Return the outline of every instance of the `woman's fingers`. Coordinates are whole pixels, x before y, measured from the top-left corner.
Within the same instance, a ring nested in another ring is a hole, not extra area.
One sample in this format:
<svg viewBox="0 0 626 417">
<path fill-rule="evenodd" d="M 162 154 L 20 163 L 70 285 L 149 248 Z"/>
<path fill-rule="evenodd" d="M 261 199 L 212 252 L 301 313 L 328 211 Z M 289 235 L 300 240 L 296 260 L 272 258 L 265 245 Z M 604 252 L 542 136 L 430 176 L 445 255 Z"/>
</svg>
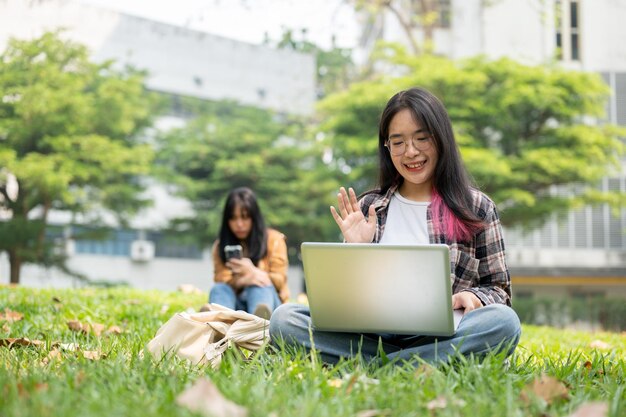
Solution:
<svg viewBox="0 0 626 417">
<path fill-rule="evenodd" d="M 369 207 L 368 214 L 368 218 L 367 220 L 370 225 L 372 225 L 376 226 L 377 222 L 377 219 L 375 209 L 373 205 L 370 205 Z"/>
<path fill-rule="evenodd" d="M 341 187 L 339 192 L 337 196 L 338 198 L 339 212 L 343 218 L 354 212 L 360 211 L 357 199 L 354 190 L 350 187 L 348 192 L 344 187 Z"/>
<path fill-rule="evenodd" d="M 349 213 L 348 210 L 347 198 L 343 198 L 346 196 L 345 188 L 341 187 L 339 192 L 337 195 L 338 204 L 339 212 L 342 218 L 343 218 L 347 217 Z"/>
<path fill-rule="evenodd" d="M 357 199 L 356 194 L 353 189 L 353 188 L 350 187 L 349 190 L 350 208 L 351 206 L 352 211 L 358 211 L 360 210 Z"/>
<path fill-rule="evenodd" d="M 341 227 L 342 219 L 338 213 L 334 206 L 330 206 L 330 210 L 333 217 L 337 224 Z"/>
<path fill-rule="evenodd" d="M 360 215 L 361 213 L 354 190 L 350 187 L 348 191 L 343 187 L 341 187 L 337 195 L 338 209 L 332 206 L 330 208 L 331 213 L 335 221 L 343 232 L 345 227 L 350 227 L 349 224 L 355 224 L 362 216 L 355 216 L 355 212 Z"/>
</svg>

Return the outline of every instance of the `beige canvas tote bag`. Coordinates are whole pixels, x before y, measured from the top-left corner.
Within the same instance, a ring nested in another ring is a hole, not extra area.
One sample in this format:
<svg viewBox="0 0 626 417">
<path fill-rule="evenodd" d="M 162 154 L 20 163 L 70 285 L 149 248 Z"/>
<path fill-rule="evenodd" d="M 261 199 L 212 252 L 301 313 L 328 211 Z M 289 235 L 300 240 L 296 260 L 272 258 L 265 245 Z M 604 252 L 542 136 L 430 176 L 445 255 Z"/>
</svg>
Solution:
<svg viewBox="0 0 626 417">
<path fill-rule="evenodd" d="M 242 348 L 254 351 L 259 349 L 265 343 L 269 341 L 269 321 L 240 310 L 236 311 L 217 304 L 210 304 L 210 311 L 195 313 L 177 313 L 159 328 L 154 338 L 145 346 L 155 359 L 160 360 L 164 354 L 172 353 L 197 365 L 209 364 L 215 368 L 220 364 L 223 354 L 229 347 Z"/>
</svg>

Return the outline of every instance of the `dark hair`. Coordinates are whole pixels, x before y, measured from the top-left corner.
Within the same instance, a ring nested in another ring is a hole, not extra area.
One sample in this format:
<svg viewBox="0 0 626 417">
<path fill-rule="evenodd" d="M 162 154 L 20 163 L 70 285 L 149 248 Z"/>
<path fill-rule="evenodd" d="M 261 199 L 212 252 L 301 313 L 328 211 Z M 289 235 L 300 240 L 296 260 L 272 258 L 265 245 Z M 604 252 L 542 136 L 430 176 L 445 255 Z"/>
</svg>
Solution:
<svg viewBox="0 0 626 417">
<path fill-rule="evenodd" d="M 389 126 L 394 116 L 402 110 L 407 109 L 412 113 L 414 120 L 430 133 L 437 151 L 438 157 L 432 180 L 433 188 L 433 196 L 431 204 L 434 225 L 437 232 L 455 240 L 469 240 L 475 232 L 482 227 L 483 222 L 472 209 L 472 183 L 461 158 L 447 111 L 439 99 L 425 89 L 419 88 L 412 88 L 396 93 L 388 102 L 381 116 L 379 127 L 379 185 L 381 193 L 386 193 L 391 186 L 401 185 L 403 179 L 394 166 L 390 154 L 385 146 L 389 133 Z"/>
<path fill-rule="evenodd" d="M 219 238 L 219 255 L 223 262 L 226 262 L 224 247 L 228 245 L 240 244 L 241 243 L 231 230 L 228 223 L 234 216 L 237 206 L 252 219 L 252 229 L 245 242 L 247 249 L 247 255 L 255 265 L 267 254 L 267 232 L 262 214 L 257 202 L 256 196 L 252 190 L 246 187 L 239 187 L 231 191 L 228 195 L 225 202 Z"/>
</svg>

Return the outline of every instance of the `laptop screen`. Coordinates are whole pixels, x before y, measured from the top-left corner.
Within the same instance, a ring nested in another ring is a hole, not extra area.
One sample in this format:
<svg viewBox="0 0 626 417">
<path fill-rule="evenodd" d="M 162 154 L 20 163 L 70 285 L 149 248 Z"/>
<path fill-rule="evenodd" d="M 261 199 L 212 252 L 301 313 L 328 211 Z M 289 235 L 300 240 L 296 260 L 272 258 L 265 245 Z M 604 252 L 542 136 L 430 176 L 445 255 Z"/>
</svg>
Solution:
<svg viewBox="0 0 626 417">
<path fill-rule="evenodd" d="M 317 330 L 432 335 L 448 336 L 453 334 L 455 329 L 452 310 L 449 252 L 447 245 L 396 245 L 305 242 L 302 246 L 303 265 L 312 321 Z"/>
</svg>

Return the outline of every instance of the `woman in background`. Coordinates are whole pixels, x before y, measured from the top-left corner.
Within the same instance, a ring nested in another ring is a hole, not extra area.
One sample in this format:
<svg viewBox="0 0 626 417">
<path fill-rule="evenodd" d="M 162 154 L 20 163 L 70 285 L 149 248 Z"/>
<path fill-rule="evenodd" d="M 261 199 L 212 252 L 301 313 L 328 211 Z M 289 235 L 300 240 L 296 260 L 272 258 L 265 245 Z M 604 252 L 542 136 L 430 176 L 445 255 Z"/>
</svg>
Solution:
<svg viewBox="0 0 626 417">
<path fill-rule="evenodd" d="M 283 234 L 266 226 L 254 192 L 245 186 L 231 191 L 226 199 L 219 238 L 213 245 L 212 255 L 214 267 L 214 285 L 210 291 L 209 302 L 219 304 L 235 310 L 243 310 L 269 320 L 274 309 L 288 300 L 287 272 L 288 266 L 286 239 Z M 241 245 L 241 253 L 235 257 L 227 257 L 226 247 Z"/>
</svg>

